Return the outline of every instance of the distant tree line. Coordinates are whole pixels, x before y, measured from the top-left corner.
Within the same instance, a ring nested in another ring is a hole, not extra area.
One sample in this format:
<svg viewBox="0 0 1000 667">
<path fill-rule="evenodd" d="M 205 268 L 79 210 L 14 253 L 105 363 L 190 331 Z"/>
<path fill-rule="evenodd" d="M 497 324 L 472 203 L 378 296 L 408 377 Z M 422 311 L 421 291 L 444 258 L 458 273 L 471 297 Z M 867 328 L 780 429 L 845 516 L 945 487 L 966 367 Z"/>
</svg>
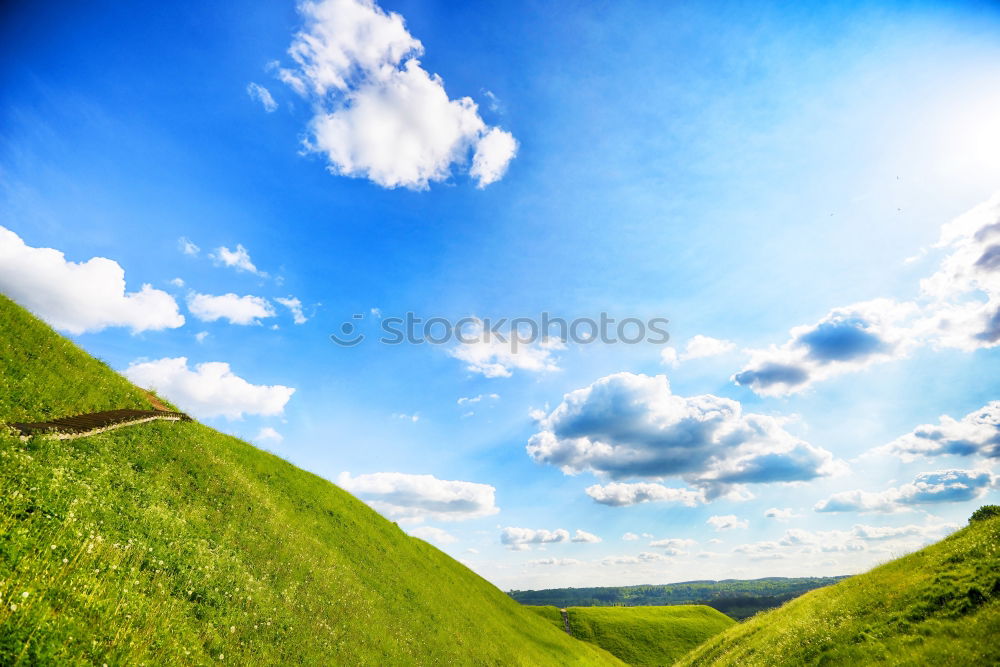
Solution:
<svg viewBox="0 0 1000 667">
<path fill-rule="evenodd" d="M 645 585 L 614 587 L 568 588 L 537 590 L 512 590 L 507 593 L 520 603 L 528 605 L 550 605 L 562 608 L 573 606 L 643 606 L 697 604 L 710 606 L 738 620 L 742 620 L 760 611 L 776 607 L 810 590 L 832 584 L 846 577 L 831 577 L 782 578 L 777 577 L 748 580 L 729 579 L 720 581 L 703 580 L 661 585 Z"/>
</svg>

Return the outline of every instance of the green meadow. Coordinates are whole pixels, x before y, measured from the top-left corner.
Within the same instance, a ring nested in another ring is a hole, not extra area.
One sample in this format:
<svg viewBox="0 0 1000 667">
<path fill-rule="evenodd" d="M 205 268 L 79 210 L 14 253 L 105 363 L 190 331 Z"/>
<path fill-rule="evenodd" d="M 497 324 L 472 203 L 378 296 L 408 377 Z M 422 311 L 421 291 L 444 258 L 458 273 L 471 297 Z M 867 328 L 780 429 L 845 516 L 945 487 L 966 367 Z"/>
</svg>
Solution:
<svg viewBox="0 0 1000 667">
<path fill-rule="evenodd" d="M 631 665 L 644 666 L 669 665 L 708 639 L 735 624 L 734 620 L 710 607 L 698 605 L 672 605 L 667 606 L 603 607 L 571 607 L 567 609 L 571 629 L 575 637 L 599 646 Z M 550 607 L 528 607 L 562 629 L 563 621 L 559 608 Z"/>
<path fill-rule="evenodd" d="M 0 442 L 0 664 L 341 664 L 364 665 L 415 664 L 620 664 L 613 656 L 588 643 L 574 640 L 441 551 L 403 531 L 336 486 L 255 447 L 196 423 L 153 422 L 68 441 L 34 438 L 25 442 L 1 428 Z M 144 393 L 4 297 L 0 302 L 0 421 L 38 420 L 120 407 L 150 408 Z"/>
</svg>

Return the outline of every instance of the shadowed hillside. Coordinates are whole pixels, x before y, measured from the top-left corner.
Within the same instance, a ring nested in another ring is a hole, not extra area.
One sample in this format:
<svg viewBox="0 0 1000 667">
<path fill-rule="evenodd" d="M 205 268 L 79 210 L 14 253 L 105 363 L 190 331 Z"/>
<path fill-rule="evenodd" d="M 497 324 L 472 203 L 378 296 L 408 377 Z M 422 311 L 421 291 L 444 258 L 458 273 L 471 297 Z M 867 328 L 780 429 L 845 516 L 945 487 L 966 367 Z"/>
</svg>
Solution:
<svg viewBox="0 0 1000 667">
<path fill-rule="evenodd" d="M 238 664 L 617 664 L 617 659 L 592 645 L 574 640 L 432 546 L 408 535 L 341 489 L 274 456 L 197 423 L 152 422 L 75 440 L 19 439 L 0 428 L 0 664 L 74 663 L 145 664 L 232 662 Z M 8 300 L 0 296 L 0 421 L 40 420 L 106 409 L 151 407 L 145 394 Z"/>
</svg>

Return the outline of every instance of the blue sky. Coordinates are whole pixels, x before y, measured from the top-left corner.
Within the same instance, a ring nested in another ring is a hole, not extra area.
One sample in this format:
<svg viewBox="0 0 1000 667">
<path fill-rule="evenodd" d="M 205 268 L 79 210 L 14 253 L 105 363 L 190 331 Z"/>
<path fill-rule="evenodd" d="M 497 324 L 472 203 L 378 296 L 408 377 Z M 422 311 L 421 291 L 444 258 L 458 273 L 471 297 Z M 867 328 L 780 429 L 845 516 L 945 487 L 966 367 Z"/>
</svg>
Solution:
<svg viewBox="0 0 1000 667">
<path fill-rule="evenodd" d="M 96 354 L 204 419 L 343 485 L 504 588 L 664 582 L 686 579 L 853 572 L 938 537 L 998 495 L 989 446 L 998 429 L 997 340 L 988 335 L 1000 294 L 990 256 L 1000 180 L 1000 13 L 992 3 L 607 4 L 355 2 L 324 3 L 175 3 L 154 8 L 105 3 L 7 7 L 0 42 L 8 66 L 0 73 L 2 289 Z M 669 318 L 670 345 L 568 344 L 498 358 L 481 346 L 379 345 L 382 317 L 593 317 Z M 368 339 L 348 349 L 328 339 L 348 320 Z M 797 384 L 759 382 L 777 367 Z M 277 299 L 298 299 L 303 321 Z M 685 464 L 663 462 L 678 447 Z"/>
</svg>

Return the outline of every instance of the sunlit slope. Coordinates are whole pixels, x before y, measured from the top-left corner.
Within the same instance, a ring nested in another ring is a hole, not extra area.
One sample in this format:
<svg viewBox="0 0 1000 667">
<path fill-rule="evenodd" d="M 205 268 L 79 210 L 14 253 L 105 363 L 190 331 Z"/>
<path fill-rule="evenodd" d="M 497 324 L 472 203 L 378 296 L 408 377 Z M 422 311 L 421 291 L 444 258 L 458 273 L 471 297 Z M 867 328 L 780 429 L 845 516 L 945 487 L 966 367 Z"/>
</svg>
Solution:
<svg viewBox="0 0 1000 667">
<path fill-rule="evenodd" d="M 671 605 L 667 606 L 604 607 L 571 607 L 567 609 L 571 628 L 575 637 L 602 647 L 630 665 L 669 665 L 698 645 L 735 624 L 734 620 L 710 607 L 699 605 Z M 564 625 L 559 610 L 554 607 L 529 607 L 561 629 Z"/>
<path fill-rule="evenodd" d="M 682 660 L 684 665 L 777 665 L 825 664 L 990 665 L 1000 664 L 1000 539 L 1000 516 L 975 522 L 938 543 L 830 587 L 810 592 L 775 610 L 763 613 L 709 640 Z"/>
<path fill-rule="evenodd" d="M 237 664 L 617 664 L 611 655 L 567 636 L 437 549 L 408 535 L 338 487 L 243 442 L 196 423 L 154 422 L 69 441 L 22 440 L 0 431 L 0 664 L 76 663 L 151 664 L 231 662 Z M 0 421 L 43 418 L 117 407 L 149 407 L 140 391 L 5 299 L 0 301 Z"/>
</svg>

